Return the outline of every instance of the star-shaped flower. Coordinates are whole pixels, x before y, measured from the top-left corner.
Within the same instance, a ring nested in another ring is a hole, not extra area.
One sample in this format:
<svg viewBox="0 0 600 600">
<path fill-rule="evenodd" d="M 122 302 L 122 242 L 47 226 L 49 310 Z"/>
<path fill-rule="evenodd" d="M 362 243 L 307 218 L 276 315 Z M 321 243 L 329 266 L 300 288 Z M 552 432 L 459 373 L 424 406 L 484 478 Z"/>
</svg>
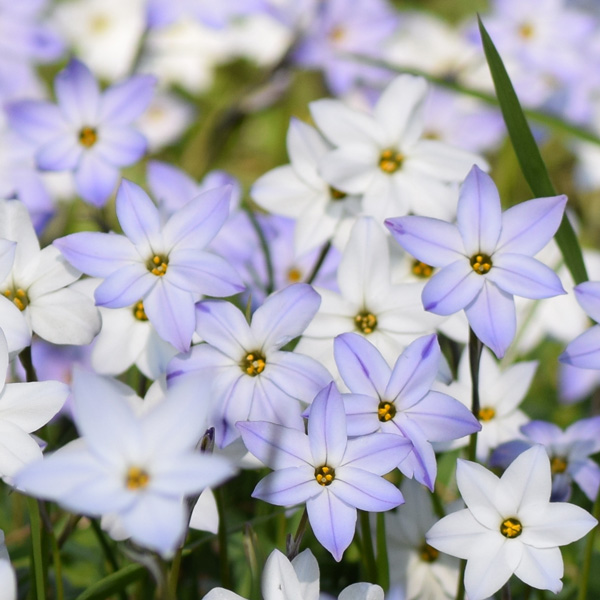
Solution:
<svg viewBox="0 0 600 600">
<path fill-rule="evenodd" d="M 457 483 L 467 508 L 448 515 L 433 526 L 427 534 L 427 542 L 438 550 L 467 560 L 465 575 L 465 587 L 469 600 L 481 600 L 495 593 L 513 574 L 532 587 L 558 592 L 562 589 L 563 560 L 558 546 L 568 544 L 584 536 L 597 524 L 597 520 L 580 507 L 566 503 L 550 503 L 551 483 L 550 462 L 543 446 L 538 445 L 521 454 L 508 468 L 500 479 L 481 465 L 459 459 L 457 469 Z"/>
<path fill-rule="evenodd" d="M 404 502 L 402 495 L 395 486 L 381 477 L 393 469 L 410 451 L 410 443 L 400 436 L 380 433 L 348 440 L 342 397 L 332 382 L 318 394 L 311 406 L 307 435 L 297 430 L 266 422 L 243 422 L 238 424 L 243 440 L 250 452 L 275 471 L 260 481 L 252 496 L 280 506 L 291 506 L 305 502 L 309 520 L 316 538 L 339 561 L 353 539 L 358 509 L 375 512 L 388 510 Z"/>
<path fill-rule="evenodd" d="M 387 219 L 386 224 L 399 244 L 411 254 L 428 265 L 442 268 L 428 282 L 423 290 L 422 299 L 425 309 L 440 315 L 450 315 L 464 308 L 471 327 L 479 339 L 501 358 L 512 341 L 516 330 L 516 314 L 513 295 L 539 300 L 565 293 L 558 276 L 547 266 L 532 257 L 544 247 L 555 233 L 561 221 L 567 200 L 564 195 L 547 198 L 539 198 L 518 204 L 502 213 L 498 191 L 491 178 L 474 165 L 460 189 L 456 225 L 436 219 L 412 216 Z"/>
</svg>

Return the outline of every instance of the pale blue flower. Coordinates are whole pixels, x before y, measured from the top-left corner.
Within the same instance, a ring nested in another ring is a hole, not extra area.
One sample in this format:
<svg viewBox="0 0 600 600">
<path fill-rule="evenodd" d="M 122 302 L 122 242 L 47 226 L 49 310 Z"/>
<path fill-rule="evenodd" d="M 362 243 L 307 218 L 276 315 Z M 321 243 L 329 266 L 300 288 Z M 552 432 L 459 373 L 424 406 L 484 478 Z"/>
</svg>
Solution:
<svg viewBox="0 0 600 600">
<path fill-rule="evenodd" d="M 386 511 L 403 503 L 402 494 L 393 484 L 381 477 L 393 469 L 410 450 L 409 442 L 399 436 L 381 433 L 348 440 L 346 422 L 342 397 L 332 382 L 318 394 L 311 406 L 307 435 L 300 431 L 266 422 L 242 422 L 237 425 L 247 448 L 264 463 L 275 470 L 259 482 L 252 495 L 274 505 L 289 506 L 305 503 L 310 523 L 317 540 L 339 561 L 353 539 L 358 509 L 373 512 Z"/>
<path fill-rule="evenodd" d="M 399 244 L 408 252 L 426 264 L 442 268 L 425 285 L 421 296 L 425 310 L 447 316 L 464 308 L 471 327 L 479 339 L 494 351 L 497 357 L 501 358 L 512 341 L 516 330 L 516 314 L 513 295 L 539 300 L 565 293 L 558 276 L 547 266 L 532 257 L 550 241 L 560 224 L 567 200 L 565 195 L 546 198 L 540 198 L 518 204 L 502 213 L 498 191 L 491 178 L 474 165 L 460 189 L 456 224 L 425 217 L 411 216 L 388 219 L 386 224 Z"/>
</svg>

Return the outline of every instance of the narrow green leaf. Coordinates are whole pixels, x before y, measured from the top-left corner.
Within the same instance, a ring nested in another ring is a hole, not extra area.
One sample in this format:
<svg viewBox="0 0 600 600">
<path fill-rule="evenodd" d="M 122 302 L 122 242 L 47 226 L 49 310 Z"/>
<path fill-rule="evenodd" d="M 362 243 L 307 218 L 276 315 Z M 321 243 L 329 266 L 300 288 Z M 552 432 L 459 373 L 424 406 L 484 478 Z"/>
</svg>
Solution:
<svg viewBox="0 0 600 600">
<path fill-rule="evenodd" d="M 523 174 L 535 197 L 544 197 L 557 195 L 527 121 L 501 58 L 480 18 L 478 18 L 482 41 L 489 68 L 493 79 L 496 92 L 508 133 Z M 580 246 L 566 214 L 555 236 L 558 245 L 562 253 L 567 267 L 576 283 L 580 283 L 588 279 Z"/>
<path fill-rule="evenodd" d="M 103 600 L 125 589 L 130 584 L 144 577 L 145 569 L 142 565 L 136 564 L 131 564 L 115 572 L 110 574 L 90 587 L 78 596 L 75 600 Z"/>
</svg>

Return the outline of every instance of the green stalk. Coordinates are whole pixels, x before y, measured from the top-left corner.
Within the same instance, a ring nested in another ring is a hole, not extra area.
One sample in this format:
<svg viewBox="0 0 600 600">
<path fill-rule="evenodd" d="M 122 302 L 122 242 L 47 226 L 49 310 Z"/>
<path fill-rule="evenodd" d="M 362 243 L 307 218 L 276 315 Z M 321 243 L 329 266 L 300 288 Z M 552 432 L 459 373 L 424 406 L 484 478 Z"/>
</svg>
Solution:
<svg viewBox="0 0 600 600">
<path fill-rule="evenodd" d="M 292 560 L 298 555 L 301 542 L 307 527 L 308 519 L 308 514 L 305 506 L 294 537 L 288 536 L 286 552 L 288 560 Z"/>
<path fill-rule="evenodd" d="M 217 488 L 214 491 L 219 517 L 218 535 L 220 563 L 221 586 L 227 589 L 231 589 L 229 562 L 226 524 L 224 500 L 222 488 Z"/>
<path fill-rule="evenodd" d="M 53 563 L 55 578 L 56 596 L 56 600 L 64 600 L 64 591 L 62 575 L 62 565 L 59 546 L 54 532 L 51 529 L 49 533 L 52 549 Z"/>
<path fill-rule="evenodd" d="M 275 286 L 273 265 L 269 246 L 262 229 L 253 210 L 248 208 L 247 213 L 251 222 L 258 236 L 261 248 L 265 258 L 265 263 L 267 274 L 267 281 L 266 294 L 269 295 L 273 292 Z"/>
<path fill-rule="evenodd" d="M 378 569 L 375 557 L 372 539 L 369 513 L 365 511 L 359 510 L 360 528 L 361 526 L 362 555 L 364 562 L 367 578 L 371 583 L 378 583 Z"/>
<path fill-rule="evenodd" d="M 585 600 L 589 597 L 587 596 L 590 575 L 591 571 L 591 566 L 595 537 L 598 527 L 594 527 L 588 535 L 585 548 L 581 575 L 579 579 L 580 582 L 577 600 Z M 593 516 L 598 520 L 600 520 L 600 490 L 599 490 L 594 503 L 592 511 Z"/>
<path fill-rule="evenodd" d="M 36 600 L 46 600 L 45 587 L 44 564 L 42 549 L 42 535 L 41 520 L 37 501 L 33 498 L 27 497 L 27 504 L 30 517 L 30 521 L 32 545 L 32 569 L 35 580 Z"/>
<path fill-rule="evenodd" d="M 389 589 L 390 584 L 389 571 L 389 560 L 388 556 L 385 523 L 385 512 L 378 512 L 376 515 L 376 535 L 377 557 L 377 564 L 379 579 L 378 583 L 386 593 Z"/>
<path fill-rule="evenodd" d="M 318 274 L 324 262 L 331 247 L 331 241 L 324 244 L 311 273 L 306 279 L 306 283 L 311 284 L 314 280 Z"/>
<path fill-rule="evenodd" d="M 177 590 L 182 559 L 183 549 L 181 546 L 177 551 L 173 559 L 167 580 L 167 598 L 170 600 L 177 600 Z"/>
</svg>

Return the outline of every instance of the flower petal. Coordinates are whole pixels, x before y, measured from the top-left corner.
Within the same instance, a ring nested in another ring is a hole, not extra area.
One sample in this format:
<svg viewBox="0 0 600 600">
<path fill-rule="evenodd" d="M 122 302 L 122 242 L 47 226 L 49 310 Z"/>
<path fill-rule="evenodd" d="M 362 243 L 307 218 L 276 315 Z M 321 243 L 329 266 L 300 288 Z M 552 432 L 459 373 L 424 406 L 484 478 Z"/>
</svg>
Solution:
<svg viewBox="0 0 600 600">
<path fill-rule="evenodd" d="M 58 107 L 48 102 L 33 100 L 26 100 L 8 104 L 5 108 L 9 124 L 12 128 L 29 141 L 39 145 L 43 144 L 67 132 L 67 125 Z"/>
<path fill-rule="evenodd" d="M 269 556 L 264 567 L 262 577 L 262 593 L 264 600 L 304 600 L 300 592 L 300 583 L 293 566 L 285 555 L 276 549 Z"/>
<path fill-rule="evenodd" d="M 559 357 L 560 361 L 569 365 L 583 369 L 600 369 L 600 326 L 595 325 L 573 340 Z"/>
<path fill-rule="evenodd" d="M 347 439 L 346 420 L 342 398 L 333 381 L 317 395 L 311 406 L 308 424 L 308 433 L 311 451 L 313 458 L 313 463 L 316 467 L 325 465 L 335 468 L 340 464 L 346 451 Z"/>
<path fill-rule="evenodd" d="M 574 287 L 575 296 L 577 301 L 586 314 L 592 318 L 595 322 L 600 322 L 600 282 L 596 281 L 586 281 Z"/>
<path fill-rule="evenodd" d="M 116 188 L 119 177 L 119 171 L 92 151 L 87 151 L 82 154 L 78 168 L 75 172 L 75 182 L 77 191 L 86 202 L 98 207 L 103 206 Z"/>
<path fill-rule="evenodd" d="M 147 108 L 152 98 L 157 82 L 156 77 L 149 75 L 138 75 L 113 85 L 104 91 L 101 99 L 99 116 L 101 121 L 116 125 L 128 125 L 137 119 Z"/>
<path fill-rule="evenodd" d="M 122 267 L 117 270 L 106 278 L 95 290 L 95 298 L 97 306 L 105 306 L 111 308 L 119 308 L 132 305 L 141 299 L 144 299 L 151 289 L 156 286 L 159 282 L 157 277 L 151 274 L 145 266 L 139 262 Z"/>
<path fill-rule="evenodd" d="M 329 487 L 329 491 L 337 496 L 347 504 L 362 510 L 374 512 L 381 512 L 389 510 L 403 503 L 404 499 L 400 491 L 395 485 L 376 474 L 357 468 L 349 467 L 345 465 L 336 472 L 335 479 Z"/>
<path fill-rule="evenodd" d="M 291 506 L 303 503 L 321 493 L 322 488 L 317 482 L 314 475 L 314 468 L 308 465 L 303 467 L 290 467 L 274 471 L 261 480 L 253 491 L 252 496 L 278 506 Z"/>
<path fill-rule="evenodd" d="M 160 230 L 160 218 L 157 208 L 144 190 L 136 184 L 128 180 L 123 180 L 118 190 L 116 200 L 116 211 L 119 222 L 124 233 L 134 245 L 146 248 L 151 248 L 151 241 L 156 237 Z"/>
<path fill-rule="evenodd" d="M 97 124 L 100 99 L 100 93 L 98 85 L 94 77 L 88 67 L 78 60 L 72 58 L 68 65 L 55 78 L 54 87 L 59 107 L 67 120 L 77 126 L 93 126 Z"/>
<path fill-rule="evenodd" d="M 40 147 L 35 156 L 37 167 L 42 170 L 56 171 L 71 170 L 76 168 L 83 153 L 83 149 L 73 134 L 67 132 L 49 140 L 44 145 Z"/>
<path fill-rule="evenodd" d="M 485 282 L 481 291 L 469 305 L 464 308 L 470 325 L 479 339 L 494 352 L 501 359 L 514 338 L 516 330 L 516 313 L 513 297 L 490 282 Z"/>
<path fill-rule="evenodd" d="M 372 435 L 365 435 L 349 440 L 343 461 L 343 467 L 349 466 L 353 468 L 371 472 L 377 475 L 385 475 L 394 469 L 411 451 L 412 445 L 408 439 L 398 435 L 386 433 L 376 433 Z"/>
<path fill-rule="evenodd" d="M 474 165 L 461 186 L 457 212 L 457 226 L 462 237 L 466 253 L 470 256 L 478 252 L 483 252 L 489 255 L 495 250 L 501 232 L 501 206 L 498 191 L 491 177 Z"/>
<path fill-rule="evenodd" d="M 94 147 L 94 151 L 107 163 L 117 167 L 122 167 L 131 165 L 138 161 L 145 153 L 148 145 L 146 137 L 137 131 L 130 127 L 110 127 L 104 126 L 99 134 L 98 140 Z"/>
<path fill-rule="evenodd" d="M 523 550 L 520 562 L 516 568 L 514 574 L 525 583 L 530 586 L 539 589 L 547 589 L 558 595 L 562 588 L 561 579 L 563 575 L 564 571 L 562 556 L 559 548 L 548 548 L 540 549 L 523 545 Z"/>
</svg>

